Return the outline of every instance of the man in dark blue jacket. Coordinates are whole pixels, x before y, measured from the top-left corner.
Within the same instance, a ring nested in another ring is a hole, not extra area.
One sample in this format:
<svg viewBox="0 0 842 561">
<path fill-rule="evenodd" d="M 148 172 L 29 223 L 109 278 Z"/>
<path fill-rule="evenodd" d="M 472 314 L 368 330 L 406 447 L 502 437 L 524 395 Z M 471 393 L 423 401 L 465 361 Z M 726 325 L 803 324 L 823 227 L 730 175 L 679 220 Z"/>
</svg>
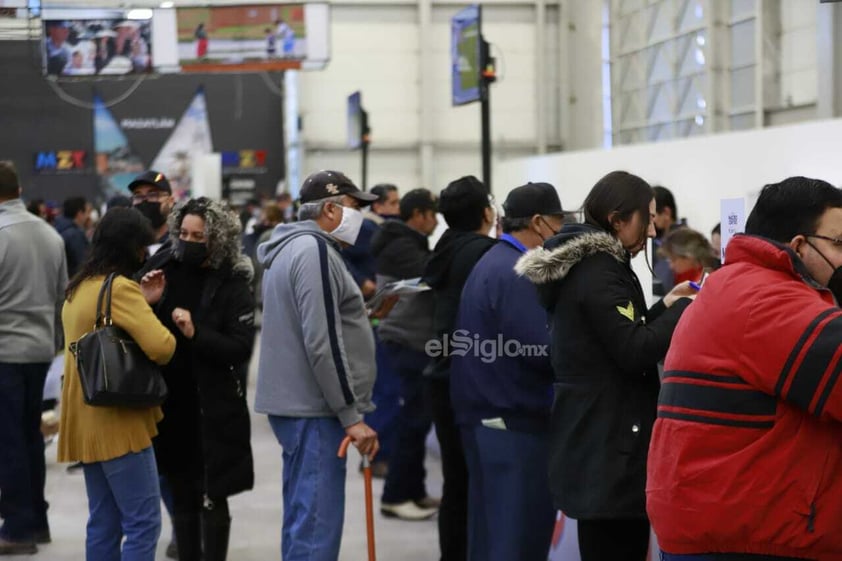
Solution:
<svg viewBox="0 0 842 561">
<path fill-rule="evenodd" d="M 466 282 L 450 346 L 451 361 L 451 396 L 456 422 L 460 427 L 469 474 L 468 559 L 472 561 L 544 561 L 547 557 L 555 518 L 548 485 L 548 433 L 553 374 L 549 356 L 549 337 L 546 311 L 540 306 L 536 290 L 530 282 L 514 273 L 514 265 L 523 253 L 540 245 L 559 231 L 563 223 L 562 208 L 554 186 L 545 183 L 530 183 L 512 190 L 504 203 L 503 236 L 477 263 Z"/>
</svg>

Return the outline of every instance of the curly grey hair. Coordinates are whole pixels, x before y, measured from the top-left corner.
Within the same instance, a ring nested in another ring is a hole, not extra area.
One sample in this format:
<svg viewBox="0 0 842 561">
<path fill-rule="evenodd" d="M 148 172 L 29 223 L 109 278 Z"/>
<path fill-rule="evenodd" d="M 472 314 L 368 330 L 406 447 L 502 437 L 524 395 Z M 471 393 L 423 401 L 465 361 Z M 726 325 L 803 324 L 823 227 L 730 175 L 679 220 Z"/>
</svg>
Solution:
<svg viewBox="0 0 842 561">
<path fill-rule="evenodd" d="M 224 264 L 234 267 L 241 259 L 241 236 L 242 228 L 240 220 L 236 213 L 224 203 L 203 197 L 182 201 L 170 212 L 168 220 L 169 233 L 174 245 L 177 246 L 181 225 L 185 216 L 189 214 L 201 217 L 205 222 L 205 233 L 208 252 L 208 261 L 211 268 L 218 269 Z"/>
</svg>

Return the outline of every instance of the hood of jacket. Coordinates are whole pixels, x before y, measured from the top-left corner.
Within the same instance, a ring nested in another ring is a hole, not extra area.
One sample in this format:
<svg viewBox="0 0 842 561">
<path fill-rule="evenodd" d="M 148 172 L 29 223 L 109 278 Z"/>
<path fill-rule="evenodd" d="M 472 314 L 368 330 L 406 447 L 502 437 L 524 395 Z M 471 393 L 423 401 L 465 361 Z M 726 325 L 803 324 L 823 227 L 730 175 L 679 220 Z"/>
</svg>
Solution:
<svg viewBox="0 0 842 561">
<path fill-rule="evenodd" d="M 371 254 L 376 257 L 396 239 L 407 238 L 411 238 L 423 247 L 427 248 L 427 237 L 423 234 L 412 228 L 402 221 L 398 220 L 387 220 L 381 225 L 379 233 L 373 237 L 370 247 Z"/>
<path fill-rule="evenodd" d="M 431 258 L 425 271 L 424 279 L 430 286 L 435 287 L 443 285 L 447 280 L 454 261 L 455 253 L 466 244 L 473 240 L 483 238 L 491 239 L 486 236 L 468 231 L 460 231 L 448 229 L 441 237 L 436 245 Z"/>
<path fill-rule="evenodd" d="M 607 253 L 620 262 L 626 262 L 629 258 L 628 253 L 617 238 L 596 227 L 586 224 L 565 225 L 560 233 L 547 241 L 544 246 L 529 251 L 518 260 L 515 271 L 537 285 L 544 285 L 565 279 L 572 269 L 575 266 L 586 258 L 599 253 Z"/>
<path fill-rule="evenodd" d="M 304 235 L 315 235 L 334 245 L 338 251 L 340 248 L 335 239 L 321 229 L 315 221 L 309 220 L 287 224 L 280 224 L 273 230 L 269 240 L 259 245 L 257 249 L 257 261 L 266 269 L 268 269 L 281 250 L 292 240 L 297 237 Z"/>
</svg>

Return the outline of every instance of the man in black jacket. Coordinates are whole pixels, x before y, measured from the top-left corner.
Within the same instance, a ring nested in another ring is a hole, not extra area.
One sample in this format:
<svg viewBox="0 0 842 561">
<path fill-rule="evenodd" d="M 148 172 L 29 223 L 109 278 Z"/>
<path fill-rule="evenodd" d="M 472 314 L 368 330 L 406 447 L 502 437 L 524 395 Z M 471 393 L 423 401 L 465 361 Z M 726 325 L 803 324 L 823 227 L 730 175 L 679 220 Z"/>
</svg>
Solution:
<svg viewBox="0 0 842 561">
<path fill-rule="evenodd" d="M 433 288 L 435 303 L 434 328 L 438 338 L 437 345 L 429 345 L 427 351 L 446 349 L 454 326 L 464 285 L 474 265 L 495 242 L 488 234 L 495 224 L 490 194 L 485 186 L 475 176 L 465 176 L 450 183 L 440 194 L 439 209 L 449 227 L 437 244 L 423 276 L 425 281 Z M 438 521 L 441 552 L 441 561 L 465 561 L 467 553 L 467 470 L 460 436 L 451 406 L 449 377 L 450 359 L 446 352 L 439 352 L 425 372 L 429 377 L 428 383 L 433 419 L 441 449 L 444 484 Z"/>
<path fill-rule="evenodd" d="M 395 419 L 393 448 L 381 503 L 381 512 L 385 515 L 407 520 L 420 520 L 434 516 L 438 507 L 438 501 L 427 496 L 424 482 L 425 478 L 424 464 L 426 436 L 431 426 L 431 420 L 423 399 L 422 376 L 427 357 L 424 351 L 427 341 L 436 336 L 433 327 L 433 295 L 430 291 L 402 296 L 388 316 L 381 320 L 378 331 L 384 357 L 390 368 L 400 379 L 399 396 L 400 407 Z M 376 260 L 377 280 L 378 288 L 390 282 L 421 277 L 430 255 L 428 239 L 437 225 L 435 197 L 428 189 L 416 189 L 407 193 L 400 201 L 400 220 L 387 220 L 372 240 L 371 251 Z"/>
</svg>

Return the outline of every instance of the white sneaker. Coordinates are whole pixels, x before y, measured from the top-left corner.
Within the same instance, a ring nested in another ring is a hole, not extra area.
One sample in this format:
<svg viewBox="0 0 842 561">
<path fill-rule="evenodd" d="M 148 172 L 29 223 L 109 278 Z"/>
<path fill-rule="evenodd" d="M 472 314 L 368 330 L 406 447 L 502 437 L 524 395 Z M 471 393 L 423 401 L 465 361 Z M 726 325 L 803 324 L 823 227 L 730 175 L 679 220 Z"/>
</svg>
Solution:
<svg viewBox="0 0 842 561">
<path fill-rule="evenodd" d="M 432 517 L 438 512 L 438 508 L 422 508 L 412 501 L 408 501 L 395 504 L 381 503 L 381 514 L 386 517 L 395 518 L 410 521 L 417 521 L 426 520 Z"/>
</svg>

